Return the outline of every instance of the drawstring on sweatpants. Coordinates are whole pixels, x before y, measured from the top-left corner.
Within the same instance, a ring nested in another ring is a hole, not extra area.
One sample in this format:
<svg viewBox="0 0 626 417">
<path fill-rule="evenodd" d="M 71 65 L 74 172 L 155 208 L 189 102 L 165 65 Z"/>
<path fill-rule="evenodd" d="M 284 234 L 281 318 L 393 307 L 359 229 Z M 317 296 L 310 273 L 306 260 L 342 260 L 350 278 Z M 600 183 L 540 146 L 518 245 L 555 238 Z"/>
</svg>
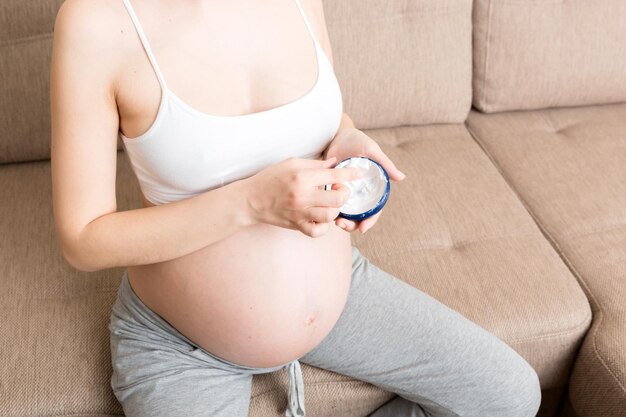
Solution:
<svg viewBox="0 0 626 417">
<path fill-rule="evenodd" d="M 301 369 L 301 365 L 297 359 L 288 364 L 289 383 L 288 404 L 284 414 L 287 417 L 305 417 L 304 398 L 304 386 Z"/>
</svg>

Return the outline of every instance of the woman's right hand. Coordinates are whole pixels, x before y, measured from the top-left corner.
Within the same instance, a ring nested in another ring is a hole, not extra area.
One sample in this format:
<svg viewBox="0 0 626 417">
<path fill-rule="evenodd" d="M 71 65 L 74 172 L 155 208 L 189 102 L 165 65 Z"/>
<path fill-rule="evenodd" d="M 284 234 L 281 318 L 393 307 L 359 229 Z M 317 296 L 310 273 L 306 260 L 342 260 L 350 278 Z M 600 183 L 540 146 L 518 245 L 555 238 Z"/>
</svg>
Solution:
<svg viewBox="0 0 626 417">
<path fill-rule="evenodd" d="M 355 167 L 335 169 L 336 157 L 324 160 L 291 157 L 266 168 L 246 179 L 246 190 L 248 205 L 255 224 L 260 222 L 300 231 L 311 237 L 318 237 L 326 233 L 339 213 L 339 209 L 347 200 L 350 194 L 349 188 L 341 183 L 361 178 L 366 171 Z M 333 184 L 331 190 L 324 190 L 325 184 Z"/>
</svg>

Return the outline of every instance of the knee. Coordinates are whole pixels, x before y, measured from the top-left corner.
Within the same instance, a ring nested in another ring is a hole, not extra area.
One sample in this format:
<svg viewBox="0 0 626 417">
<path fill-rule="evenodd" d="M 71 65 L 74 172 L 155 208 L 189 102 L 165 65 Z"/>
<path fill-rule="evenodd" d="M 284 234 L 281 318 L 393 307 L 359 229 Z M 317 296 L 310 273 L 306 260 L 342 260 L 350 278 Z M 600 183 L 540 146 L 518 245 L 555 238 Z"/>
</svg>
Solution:
<svg viewBox="0 0 626 417">
<path fill-rule="evenodd" d="M 508 373 L 504 376 L 494 388 L 495 390 L 493 400 L 493 415 L 512 417 L 535 417 L 539 409 L 542 397 L 540 384 L 538 376 L 533 367 L 529 364 L 519 355 L 512 363 Z"/>
</svg>

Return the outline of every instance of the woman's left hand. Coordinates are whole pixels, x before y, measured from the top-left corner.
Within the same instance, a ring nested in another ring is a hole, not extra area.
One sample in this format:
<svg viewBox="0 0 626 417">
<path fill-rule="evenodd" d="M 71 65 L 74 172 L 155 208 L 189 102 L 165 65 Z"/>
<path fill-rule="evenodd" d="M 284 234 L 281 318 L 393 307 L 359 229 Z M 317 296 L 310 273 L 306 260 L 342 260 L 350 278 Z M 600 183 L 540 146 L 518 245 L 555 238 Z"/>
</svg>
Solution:
<svg viewBox="0 0 626 417">
<path fill-rule="evenodd" d="M 379 163 L 387 172 L 390 180 L 400 181 L 406 178 L 406 174 L 402 173 L 382 150 L 378 144 L 371 138 L 359 129 L 349 127 L 347 128 L 342 128 L 333 139 L 324 152 L 324 160 L 335 156 L 339 162 L 350 157 L 360 156 L 367 157 Z M 360 221 L 352 221 L 339 216 L 335 220 L 335 224 L 349 233 L 357 229 L 363 234 L 375 224 L 382 212 L 382 208 L 378 213 Z"/>
</svg>

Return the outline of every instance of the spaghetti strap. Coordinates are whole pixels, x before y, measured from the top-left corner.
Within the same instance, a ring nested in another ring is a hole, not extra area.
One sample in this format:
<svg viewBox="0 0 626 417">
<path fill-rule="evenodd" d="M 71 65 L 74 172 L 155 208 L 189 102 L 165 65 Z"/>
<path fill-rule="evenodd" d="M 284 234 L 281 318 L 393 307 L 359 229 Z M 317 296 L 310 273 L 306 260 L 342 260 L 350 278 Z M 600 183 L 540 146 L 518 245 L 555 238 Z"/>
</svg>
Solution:
<svg viewBox="0 0 626 417">
<path fill-rule="evenodd" d="M 167 85 L 159 67 L 156 60 L 143 29 L 135 12 L 129 0 L 122 0 L 129 14 L 138 34 L 141 41 L 143 47 L 147 54 L 151 64 L 156 74 L 160 84 L 164 92 L 168 90 Z"/>
<path fill-rule="evenodd" d="M 300 4 L 299 0 L 295 0 L 296 3 L 299 9 L 301 15 L 304 20 L 308 30 L 315 43 L 317 44 L 317 40 L 308 20 Z"/>
</svg>

